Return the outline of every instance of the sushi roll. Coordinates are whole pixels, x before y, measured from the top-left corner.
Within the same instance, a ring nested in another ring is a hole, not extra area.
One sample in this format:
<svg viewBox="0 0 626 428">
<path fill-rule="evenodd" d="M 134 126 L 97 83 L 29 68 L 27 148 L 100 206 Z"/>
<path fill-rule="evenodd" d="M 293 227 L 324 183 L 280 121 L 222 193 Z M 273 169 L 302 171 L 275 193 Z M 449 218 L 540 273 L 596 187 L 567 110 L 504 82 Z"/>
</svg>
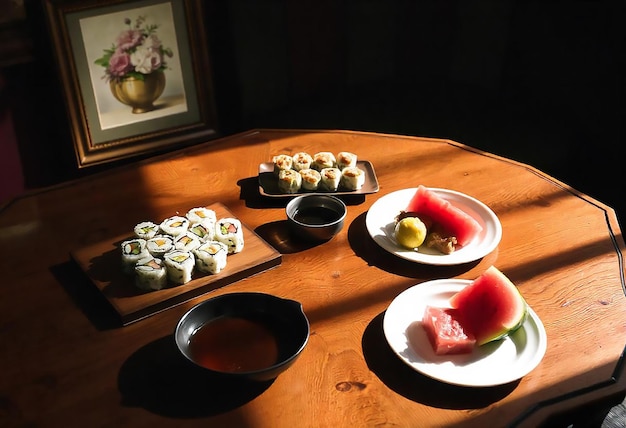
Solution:
<svg viewBox="0 0 626 428">
<path fill-rule="evenodd" d="M 237 253 L 241 252 L 244 246 L 244 241 L 243 230 L 240 221 L 234 218 L 222 218 L 217 221 L 215 231 L 215 240 L 223 243 L 227 245 L 229 254 Z"/>
<path fill-rule="evenodd" d="M 298 152 L 292 156 L 293 162 L 292 168 L 297 171 L 305 170 L 310 168 L 313 161 L 313 157 L 309 154 L 305 152 Z"/>
<path fill-rule="evenodd" d="M 185 216 L 190 222 L 190 224 L 198 223 L 207 224 L 212 226 L 215 222 L 217 218 L 215 211 L 212 210 L 205 207 L 197 207 L 191 209 L 187 212 Z"/>
<path fill-rule="evenodd" d="M 163 261 L 167 271 L 167 278 L 172 282 L 176 284 L 184 284 L 188 282 L 192 279 L 192 276 L 195 265 L 195 258 L 192 252 L 180 250 L 174 250 L 164 255 Z"/>
<path fill-rule="evenodd" d="M 279 172 L 278 181 L 278 190 L 282 193 L 288 193 L 286 194 L 296 193 L 300 190 L 302 182 L 302 177 L 298 171 L 292 170 L 283 170 Z"/>
<path fill-rule="evenodd" d="M 350 190 L 357 190 L 361 188 L 365 182 L 365 172 L 357 167 L 347 167 L 342 170 L 340 185 L 344 188 Z"/>
<path fill-rule="evenodd" d="M 171 236 L 163 235 L 158 235 L 153 238 L 147 241 L 147 249 L 150 254 L 154 257 L 161 258 L 167 253 L 174 249 L 174 241 Z"/>
<path fill-rule="evenodd" d="M 337 168 L 325 168 L 320 171 L 321 179 L 319 185 L 319 190 L 331 191 L 333 192 L 337 190 L 339 186 L 341 177 L 341 171 Z"/>
<path fill-rule="evenodd" d="M 165 234 L 170 235 L 175 237 L 187 231 L 190 223 L 189 219 L 185 217 L 176 215 L 168 218 L 164 220 L 160 225 L 161 231 Z"/>
<path fill-rule="evenodd" d="M 303 190 L 307 190 L 312 191 L 317 190 L 321 179 L 321 175 L 319 171 L 310 168 L 306 169 L 299 171 L 299 172 L 302 177 L 302 182 L 301 186 Z"/>
<path fill-rule="evenodd" d="M 208 241 L 213 240 L 215 231 L 214 224 L 215 226 L 215 221 L 208 223 L 210 222 L 204 223 L 194 223 L 189 226 L 188 232 L 197 236 L 201 243 L 203 243 Z"/>
<path fill-rule="evenodd" d="M 321 172 L 325 168 L 331 168 L 336 166 L 336 159 L 333 153 L 329 152 L 319 152 L 313 155 L 313 161 L 311 165 L 311 168 L 315 169 Z"/>
<path fill-rule="evenodd" d="M 338 153 L 336 158 L 337 162 L 337 167 L 341 170 L 347 167 L 355 167 L 357 164 L 357 155 L 353 153 L 344 151 Z"/>
<path fill-rule="evenodd" d="M 208 241 L 193 251 L 195 257 L 197 270 L 205 273 L 216 274 L 226 267 L 227 264 L 228 246 L 222 242 L 216 241 Z"/>
<path fill-rule="evenodd" d="M 145 291 L 160 290 L 167 286 L 167 272 L 162 260 L 151 256 L 143 258 L 138 261 L 134 269 L 135 271 L 135 283 L 138 288 Z"/>
<path fill-rule="evenodd" d="M 160 230 L 159 225 L 153 222 L 149 221 L 145 221 L 137 224 L 134 228 L 134 233 L 136 237 L 141 239 L 148 240 L 152 238 L 157 235 Z"/>
<path fill-rule="evenodd" d="M 123 241 L 121 245 L 122 259 L 122 268 L 125 273 L 132 274 L 134 271 L 134 267 L 139 260 L 150 255 L 146 248 L 147 240 L 139 238 Z"/>
<path fill-rule="evenodd" d="M 281 171 L 287 170 L 291 170 L 293 163 L 293 158 L 289 155 L 283 154 L 279 154 L 281 155 L 274 156 L 273 160 L 274 166 L 274 174 L 278 176 Z"/>
<path fill-rule="evenodd" d="M 199 247 L 202 243 L 198 237 L 198 236 L 188 231 L 187 231 L 174 238 L 174 248 L 178 250 L 191 251 Z"/>
</svg>

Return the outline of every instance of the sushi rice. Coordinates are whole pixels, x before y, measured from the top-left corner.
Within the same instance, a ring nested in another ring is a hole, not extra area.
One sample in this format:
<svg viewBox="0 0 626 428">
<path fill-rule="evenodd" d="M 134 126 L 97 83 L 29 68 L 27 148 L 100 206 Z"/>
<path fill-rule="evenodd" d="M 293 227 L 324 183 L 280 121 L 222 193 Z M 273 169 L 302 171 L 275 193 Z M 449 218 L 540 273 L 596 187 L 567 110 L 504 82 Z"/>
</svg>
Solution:
<svg viewBox="0 0 626 428">
<path fill-rule="evenodd" d="M 160 225 L 161 231 L 165 234 L 170 235 L 175 237 L 183 233 L 188 230 L 190 223 L 189 219 L 185 217 L 176 215 L 168 218 L 164 220 Z"/>
<path fill-rule="evenodd" d="M 174 249 L 174 241 L 172 237 L 167 235 L 158 235 L 153 238 L 147 241 L 147 249 L 150 254 L 154 257 L 162 258 L 166 254 Z"/>
<path fill-rule="evenodd" d="M 139 260 L 135 266 L 135 283 L 137 287 L 145 291 L 160 290 L 167 286 L 167 272 L 162 260 L 153 256 L 149 256 Z"/>
<path fill-rule="evenodd" d="M 159 225 L 151 221 L 145 221 L 137 224 L 134 228 L 134 233 L 136 237 L 141 239 L 148 240 L 152 238 L 158 234 L 160 230 Z"/>
<path fill-rule="evenodd" d="M 211 223 L 194 223 L 189 226 L 189 233 L 196 235 L 200 241 L 202 243 L 213 240 L 215 232 L 215 221 Z"/>
<path fill-rule="evenodd" d="M 227 245 L 222 242 L 216 241 L 210 241 L 203 244 L 193 251 L 196 261 L 196 269 L 199 271 L 211 274 L 217 274 L 226 267 L 227 263 L 228 249 Z"/>
<path fill-rule="evenodd" d="M 244 246 L 244 241 L 243 230 L 240 221 L 234 218 L 222 218 L 217 221 L 215 229 L 215 240 L 224 243 L 228 249 L 228 254 L 232 254 L 241 252 Z"/>
<path fill-rule="evenodd" d="M 174 238 L 174 248 L 178 250 L 191 251 L 199 247 L 202 243 L 197 235 L 194 234 L 189 231 L 187 231 Z"/>
<path fill-rule="evenodd" d="M 190 220 L 190 225 L 199 223 L 208 225 L 212 226 L 217 219 L 215 211 L 212 210 L 205 207 L 196 207 L 191 209 L 186 213 L 185 217 Z"/>
<path fill-rule="evenodd" d="M 163 260 L 167 271 L 167 276 L 170 281 L 176 284 L 184 284 L 191 281 L 193 272 L 195 265 L 195 258 L 192 252 L 180 250 L 173 250 L 165 255 Z"/>
<path fill-rule="evenodd" d="M 139 260 L 150 255 L 146 246 L 148 241 L 139 238 L 123 241 L 121 245 L 122 257 L 122 268 L 125 273 L 130 274 L 134 273 L 134 267 Z"/>
</svg>

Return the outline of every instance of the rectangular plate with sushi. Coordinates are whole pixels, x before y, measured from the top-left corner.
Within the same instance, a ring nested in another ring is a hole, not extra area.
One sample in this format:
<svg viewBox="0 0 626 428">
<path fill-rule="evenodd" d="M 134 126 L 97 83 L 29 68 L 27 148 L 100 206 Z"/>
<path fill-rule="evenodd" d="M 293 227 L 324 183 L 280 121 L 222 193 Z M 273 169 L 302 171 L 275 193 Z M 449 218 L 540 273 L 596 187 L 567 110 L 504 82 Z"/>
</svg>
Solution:
<svg viewBox="0 0 626 428">
<path fill-rule="evenodd" d="M 350 190 L 340 187 L 336 191 L 310 190 L 304 190 L 294 193 L 286 193 L 281 191 L 278 186 L 278 179 L 274 172 L 274 162 L 261 163 L 259 166 L 259 190 L 262 195 L 274 198 L 292 197 L 304 194 L 311 194 L 320 193 L 336 195 L 348 195 L 369 194 L 378 192 L 379 186 L 377 178 L 372 164 L 368 161 L 364 160 L 357 161 L 357 166 L 365 172 L 365 179 L 364 183 L 360 189 Z"/>
<path fill-rule="evenodd" d="M 87 275 L 121 318 L 122 325 L 126 325 L 143 319 L 211 291 L 280 265 L 282 261 L 281 254 L 242 222 L 244 236 L 244 248 L 238 253 L 228 255 L 226 267 L 216 274 L 194 273 L 190 281 L 181 285 L 171 285 L 159 290 L 143 291 L 135 285 L 133 276 L 123 272 L 122 266 L 121 243 L 133 236 L 133 227 L 129 224 L 129 234 L 87 246 L 72 252 L 71 257 Z M 235 217 L 223 204 L 215 203 L 206 207 L 215 211 L 217 219 Z"/>
</svg>

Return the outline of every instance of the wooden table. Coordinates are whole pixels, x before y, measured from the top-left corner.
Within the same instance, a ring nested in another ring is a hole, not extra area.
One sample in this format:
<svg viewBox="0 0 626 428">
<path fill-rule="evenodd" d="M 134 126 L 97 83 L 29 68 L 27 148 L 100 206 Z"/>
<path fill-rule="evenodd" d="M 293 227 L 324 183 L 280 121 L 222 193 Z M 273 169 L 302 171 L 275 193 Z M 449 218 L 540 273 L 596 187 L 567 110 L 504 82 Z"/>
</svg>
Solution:
<svg viewBox="0 0 626 428">
<path fill-rule="evenodd" d="M 0 367 L 0 426 L 243 426 L 247 427 L 440 426 L 536 426 L 561 413 L 591 401 L 612 398 L 626 391 L 622 354 L 626 341 L 626 305 L 623 263 L 624 241 L 613 209 L 528 166 L 445 140 L 341 131 L 253 130 L 68 184 L 28 194 L 5 206 L 0 213 L 0 256 L 3 278 L 0 284 Z M 390 349 L 381 329 L 385 309 L 398 294 L 412 285 L 436 278 L 475 278 L 492 264 L 510 276 L 544 324 L 549 342 L 543 362 L 518 382 L 487 388 L 459 387 L 437 382 L 407 367 Z M 161 218 L 211 203 L 220 203 L 281 254 L 280 265 L 243 279 L 124 326 L 69 254 L 129 232 L 138 221 Z M 179 318 L 193 305 L 212 296 L 239 291 L 260 291 L 301 301 L 312 325 L 308 345 L 294 365 L 270 384 L 219 383 L 188 369 L 176 352 L 171 335 Z M 369 207 L 384 194 L 421 185 L 458 190 L 487 204 L 500 218 L 504 234 L 497 249 L 477 262 L 448 267 L 420 265 L 396 257 L 379 247 L 366 232 L 365 219 Z M 293 239 L 285 230 L 285 199 L 261 197 L 258 185 L 258 167 L 278 153 L 350 150 L 373 164 L 380 186 L 379 192 L 347 199 L 348 213 L 344 230 L 330 242 L 308 246 Z"/>
</svg>

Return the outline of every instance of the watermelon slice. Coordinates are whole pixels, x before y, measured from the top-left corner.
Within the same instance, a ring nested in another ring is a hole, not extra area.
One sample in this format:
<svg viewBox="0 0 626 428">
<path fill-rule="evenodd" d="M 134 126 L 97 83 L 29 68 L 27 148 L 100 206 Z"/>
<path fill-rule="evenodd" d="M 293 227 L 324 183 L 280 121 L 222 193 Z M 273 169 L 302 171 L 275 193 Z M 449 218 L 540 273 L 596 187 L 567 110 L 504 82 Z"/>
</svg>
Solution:
<svg viewBox="0 0 626 428">
<path fill-rule="evenodd" d="M 465 331 L 457 318 L 457 312 L 455 309 L 427 306 L 423 316 L 422 325 L 426 332 L 433 349 L 437 355 L 469 353 L 475 347 L 476 340 L 472 334 Z"/>
<path fill-rule="evenodd" d="M 481 225 L 471 216 L 438 195 L 433 191 L 420 184 L 414 195 L 410 201 L 406 209 L 407 212 L 416 213 L 418 217 L 424 216 L 439 224 L 444 230 L 452 236 L 456 237 L 458 246 L 464 246 L 470 243 L 483 229 Z"/>
<path fill-rule="evenodd" d="M 494 266 L 491 266 L 481 275 L 473 281 L 466 287 L 451 297 L 449 301 L 450 306 L 458 311 L 458 319 L 464 330 L 473 334 L 479 346 L 502 338 L 518 329 L 526 319 L 527 313 L 527 304 L 517 288 L 505 275 Z"/>
</svg>

